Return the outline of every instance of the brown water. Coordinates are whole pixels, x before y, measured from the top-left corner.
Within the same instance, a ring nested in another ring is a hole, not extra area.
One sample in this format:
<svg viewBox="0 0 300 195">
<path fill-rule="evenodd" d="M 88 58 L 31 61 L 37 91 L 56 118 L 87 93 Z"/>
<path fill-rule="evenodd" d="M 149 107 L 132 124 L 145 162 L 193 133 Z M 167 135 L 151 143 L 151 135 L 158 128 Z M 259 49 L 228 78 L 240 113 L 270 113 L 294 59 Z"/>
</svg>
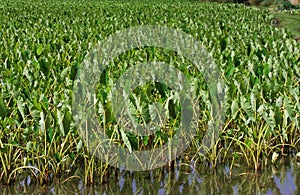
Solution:
<svg viewBox="0 0 300 195">
<path fill-rule="evenodd" d="M 91 186 L 85 186 L 81 179 L 74 179 L 62 184 L 57 184 L 50 186 L 38 187 L 31 182 L 29 177 L 18 183 L 12 186 L 0 186 L 0 194 L 94 194 L 160 194 L 220 194 L 283 194 L 287 195 L 292 194 L 300 194 L 300 163 L 294 161 L 287 163 L 282 162 L 275 165 L 271 165 L 256 175 L 246 170 L 243 166 L 235 167 L 230 174 L 228 165 L 220 167 L 214 172 L 203 167 L 197 167 L 198 173 L 192 168 L 187 165 L 183 165 L 173 172 L 169 172 L 165 169 L 159 169 L 148 172 L 141 172 L 119 171 L 119 176 L 110 179 L 108 184 L 102 184 Z"/>
</svg>

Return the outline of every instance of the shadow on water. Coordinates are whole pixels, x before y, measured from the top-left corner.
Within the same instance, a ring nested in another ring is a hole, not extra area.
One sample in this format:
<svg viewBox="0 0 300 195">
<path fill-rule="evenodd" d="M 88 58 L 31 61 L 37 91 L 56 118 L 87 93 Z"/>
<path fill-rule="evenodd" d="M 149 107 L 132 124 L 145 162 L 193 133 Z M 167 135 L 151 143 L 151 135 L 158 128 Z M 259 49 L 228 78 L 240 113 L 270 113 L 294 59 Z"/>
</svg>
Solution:
<svg viewBox="0 0 300 195">
<path fill-rule="evenodd" d="M 118 176 L 110 178 L 108 184 L 91 185 L 85 186 L 81 180 L 75 178 L 63 184 L 57 184 L 50 186 L 38 187 L 33 184 L 28 177 L 14 185 L 8 186 L 0 186 L 0 194 L 244 194 L 300 194 L 300 162 L 290 162 L 286 163 L 281 163 L 277 165 L 271 165 L 264 169 L 256 175 L 251 172 L 247 172 L 242 166 L 236 167 L 231 171 L 228 166 L 224 166 L 220 167 L 214 172 L 203 167 L 197 168 L 197 171 L 188 165 L 181 165 L 173 172 L 168 172 L 167 169 L 158 169 L 151 171 L 142 172 L 118 171 Z"/>
</svg>

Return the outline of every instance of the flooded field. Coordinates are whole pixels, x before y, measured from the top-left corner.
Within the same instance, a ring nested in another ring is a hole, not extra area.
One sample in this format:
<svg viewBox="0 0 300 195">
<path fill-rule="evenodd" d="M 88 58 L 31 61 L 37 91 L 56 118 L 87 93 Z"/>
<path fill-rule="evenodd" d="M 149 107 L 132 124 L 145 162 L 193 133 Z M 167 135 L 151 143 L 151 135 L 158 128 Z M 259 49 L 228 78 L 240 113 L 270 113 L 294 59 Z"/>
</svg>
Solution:
<svg viewBox="0 0 300 195">
<path fill-rule="evenodd" d="M 300 163 L 294 161 L 271 166 L 256 174 L 246 171 L 242 165 L 231 172 L 228 166 L 220 167 L 214 172 L 199 167 L 198 171 L 187 166 L 181 166 L 173 172 L 168 172 L 167 169 L 157 169 L 150 172 L 139 172 L 119 171 L 117 177 L 111 178 L 107 184 L 101 184 L 85 186 L 81 180 L 75 179 L 69 181 L 62 184 L 57 184 L 49 186 L 39 187 L 32 184 L 29 177 L 22 181 L 10 186 L 1 186 L 0 190 L 2 194 L 161 194 L 244 194 L 286 194 L 284 195 L 300 194 Z"/>
<path fill-rule="evenodd" d="M 179 0 L 175 1 L 155 0 L 151 1 L 125 0 L 76 0 L 72 1 L 50 0 L 0 0 L 0 194 L 178 194 L 300 194 L 300 166 L 292 156 L 300 156 L 300 46 L 289 29 L 279 28 L 277 19 L 270 10 L 249 7 L 239 4 Z M 156 168 L 167 164 L 176 160 L 175 166 L 167 168 Z M 125 170 L 154 170 L 139 172 L 130 172 Z"/>
</svg>

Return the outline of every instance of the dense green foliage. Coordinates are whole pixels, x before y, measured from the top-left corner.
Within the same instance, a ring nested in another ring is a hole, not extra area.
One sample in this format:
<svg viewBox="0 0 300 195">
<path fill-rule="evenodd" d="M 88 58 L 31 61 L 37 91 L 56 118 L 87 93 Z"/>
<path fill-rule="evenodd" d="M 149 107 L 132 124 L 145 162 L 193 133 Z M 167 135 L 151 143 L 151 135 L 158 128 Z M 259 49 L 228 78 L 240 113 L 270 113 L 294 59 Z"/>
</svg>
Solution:
<svg viewBox="0 0 300 195">
<path fill-rule="evenodd" d="M 160 25 L 180 29 L 196 38 L 205 45 L 212 54 L 221 71 L 227 86 L 226 99 L 227 103 L 225 126 L 215 148 L 206 156 L 198 156 L 196 152 L 188 153 L 199 163 L 207 160 L 215 166 L 218 158 L 225 162 L 245 159 L 250 166 L 253 162 L 257 170 L 260 160 L 266 161 L 274 151 L 287 148 L 299 150 L 300 122 L 300 95 L 300 46 L 285 29 L 279 29 L 272 26 L 273 16 L 267 11 L 247 8 L 242 5 L 192 2 L 177 2 L 150 1 L 146 3 L 138 1 L 93 1 L 23 0 L 11 1 L 5 0 L 0 2 L 0 154 L 0 182 L 9 183 L 15 178 L 16 174 L 26 170 L 42 184 L 59 176 L 66 178 L 74 174 L 80 164 L 84 163 L 84 179 L 86 183 L 94 181 L 94 176 L 99 175 L 101 179 L 106 175 L 107 164 L 101 162 L 89 154 L 74 124 L 72 116 L 72 96 L 73 82 L 87 52 L 100 40 L 119 30 L 138 25 Z M 156 59 L 172 62 L 188 76 L 196 78 L 203 119 L 199 123 L 199 131 L 191 146 L 192 151 L 196 151 L 209 120 L 208 91 L 199 71 L 194 68 L 189 68 L 191 64 L 172 52 L 159 49 L 152 56 L 153 47 L 128 52 L 113 61 L 100 88 L 99 97 L 100 101 L 105 101 L 110 88 L 109 84 L 119 76 L 128 63 L 146 62 Z M 148 143 L 148 138 L 140 138 L 133 135 L 127 135 L 134 149 L 153 148 L 166 143 L 169 132 L 161 130 L 154 135 L 153 141 Z M 135 96 L 145 97 L 140 91 L 155 90 L 155 85 L 150 85 L 137 91 Z M 161 95 L 167 93 L 162 102 L 168 98 L 169 89 L 164 88 L 155 92 Z M 147 99 L 146 109 L 154 95 L 151 93 Z M 104 108 L 110 113 L 110 104 Z M 115 138 L 121 137 L 116 132 Z M 178 105 L 172 105 L 176 110 Z M 170 118 L 175 120 L 176 116 Z"/>
</svg>

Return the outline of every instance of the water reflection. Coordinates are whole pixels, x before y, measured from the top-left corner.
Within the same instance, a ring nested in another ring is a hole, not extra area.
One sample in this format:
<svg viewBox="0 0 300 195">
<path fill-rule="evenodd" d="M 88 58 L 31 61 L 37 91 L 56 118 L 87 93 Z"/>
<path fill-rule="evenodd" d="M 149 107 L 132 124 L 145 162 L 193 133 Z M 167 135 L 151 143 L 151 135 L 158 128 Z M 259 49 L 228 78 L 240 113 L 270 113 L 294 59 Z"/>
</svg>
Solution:
<svg viewBox="0 0 300 195">
<path fill-rule="evenodd" d="M 255 175 L 240 167 L 235 169 L 231 172 L 228 166 L 219 167 L 214 173 L 203 167 L 196 171 L 188 166 L 182 166 L 169 174 L 166 168 L 163 170 L 159 169 L 149 172 L 138 172 L 120 171 L 118 178 L 110 178 L 109 184 L 105 184 L 92 186 L 85 186 L 82 181 L 78 179 L 74 179 L 66 183 L 52 186 L 41 187 L 37 187 L 30 182 L 30 178 L 27 177 L 13 186 L 0 186 L 0 194 L 88 194 L 96 195 L 99 194 L 157 194 L 161 195 L 166 194 L 249 194 L 300 194 L 300 163 L 292 162 L 275 166 L 271 166 L 263 170 L 259 174 Z"/>
</svg>

